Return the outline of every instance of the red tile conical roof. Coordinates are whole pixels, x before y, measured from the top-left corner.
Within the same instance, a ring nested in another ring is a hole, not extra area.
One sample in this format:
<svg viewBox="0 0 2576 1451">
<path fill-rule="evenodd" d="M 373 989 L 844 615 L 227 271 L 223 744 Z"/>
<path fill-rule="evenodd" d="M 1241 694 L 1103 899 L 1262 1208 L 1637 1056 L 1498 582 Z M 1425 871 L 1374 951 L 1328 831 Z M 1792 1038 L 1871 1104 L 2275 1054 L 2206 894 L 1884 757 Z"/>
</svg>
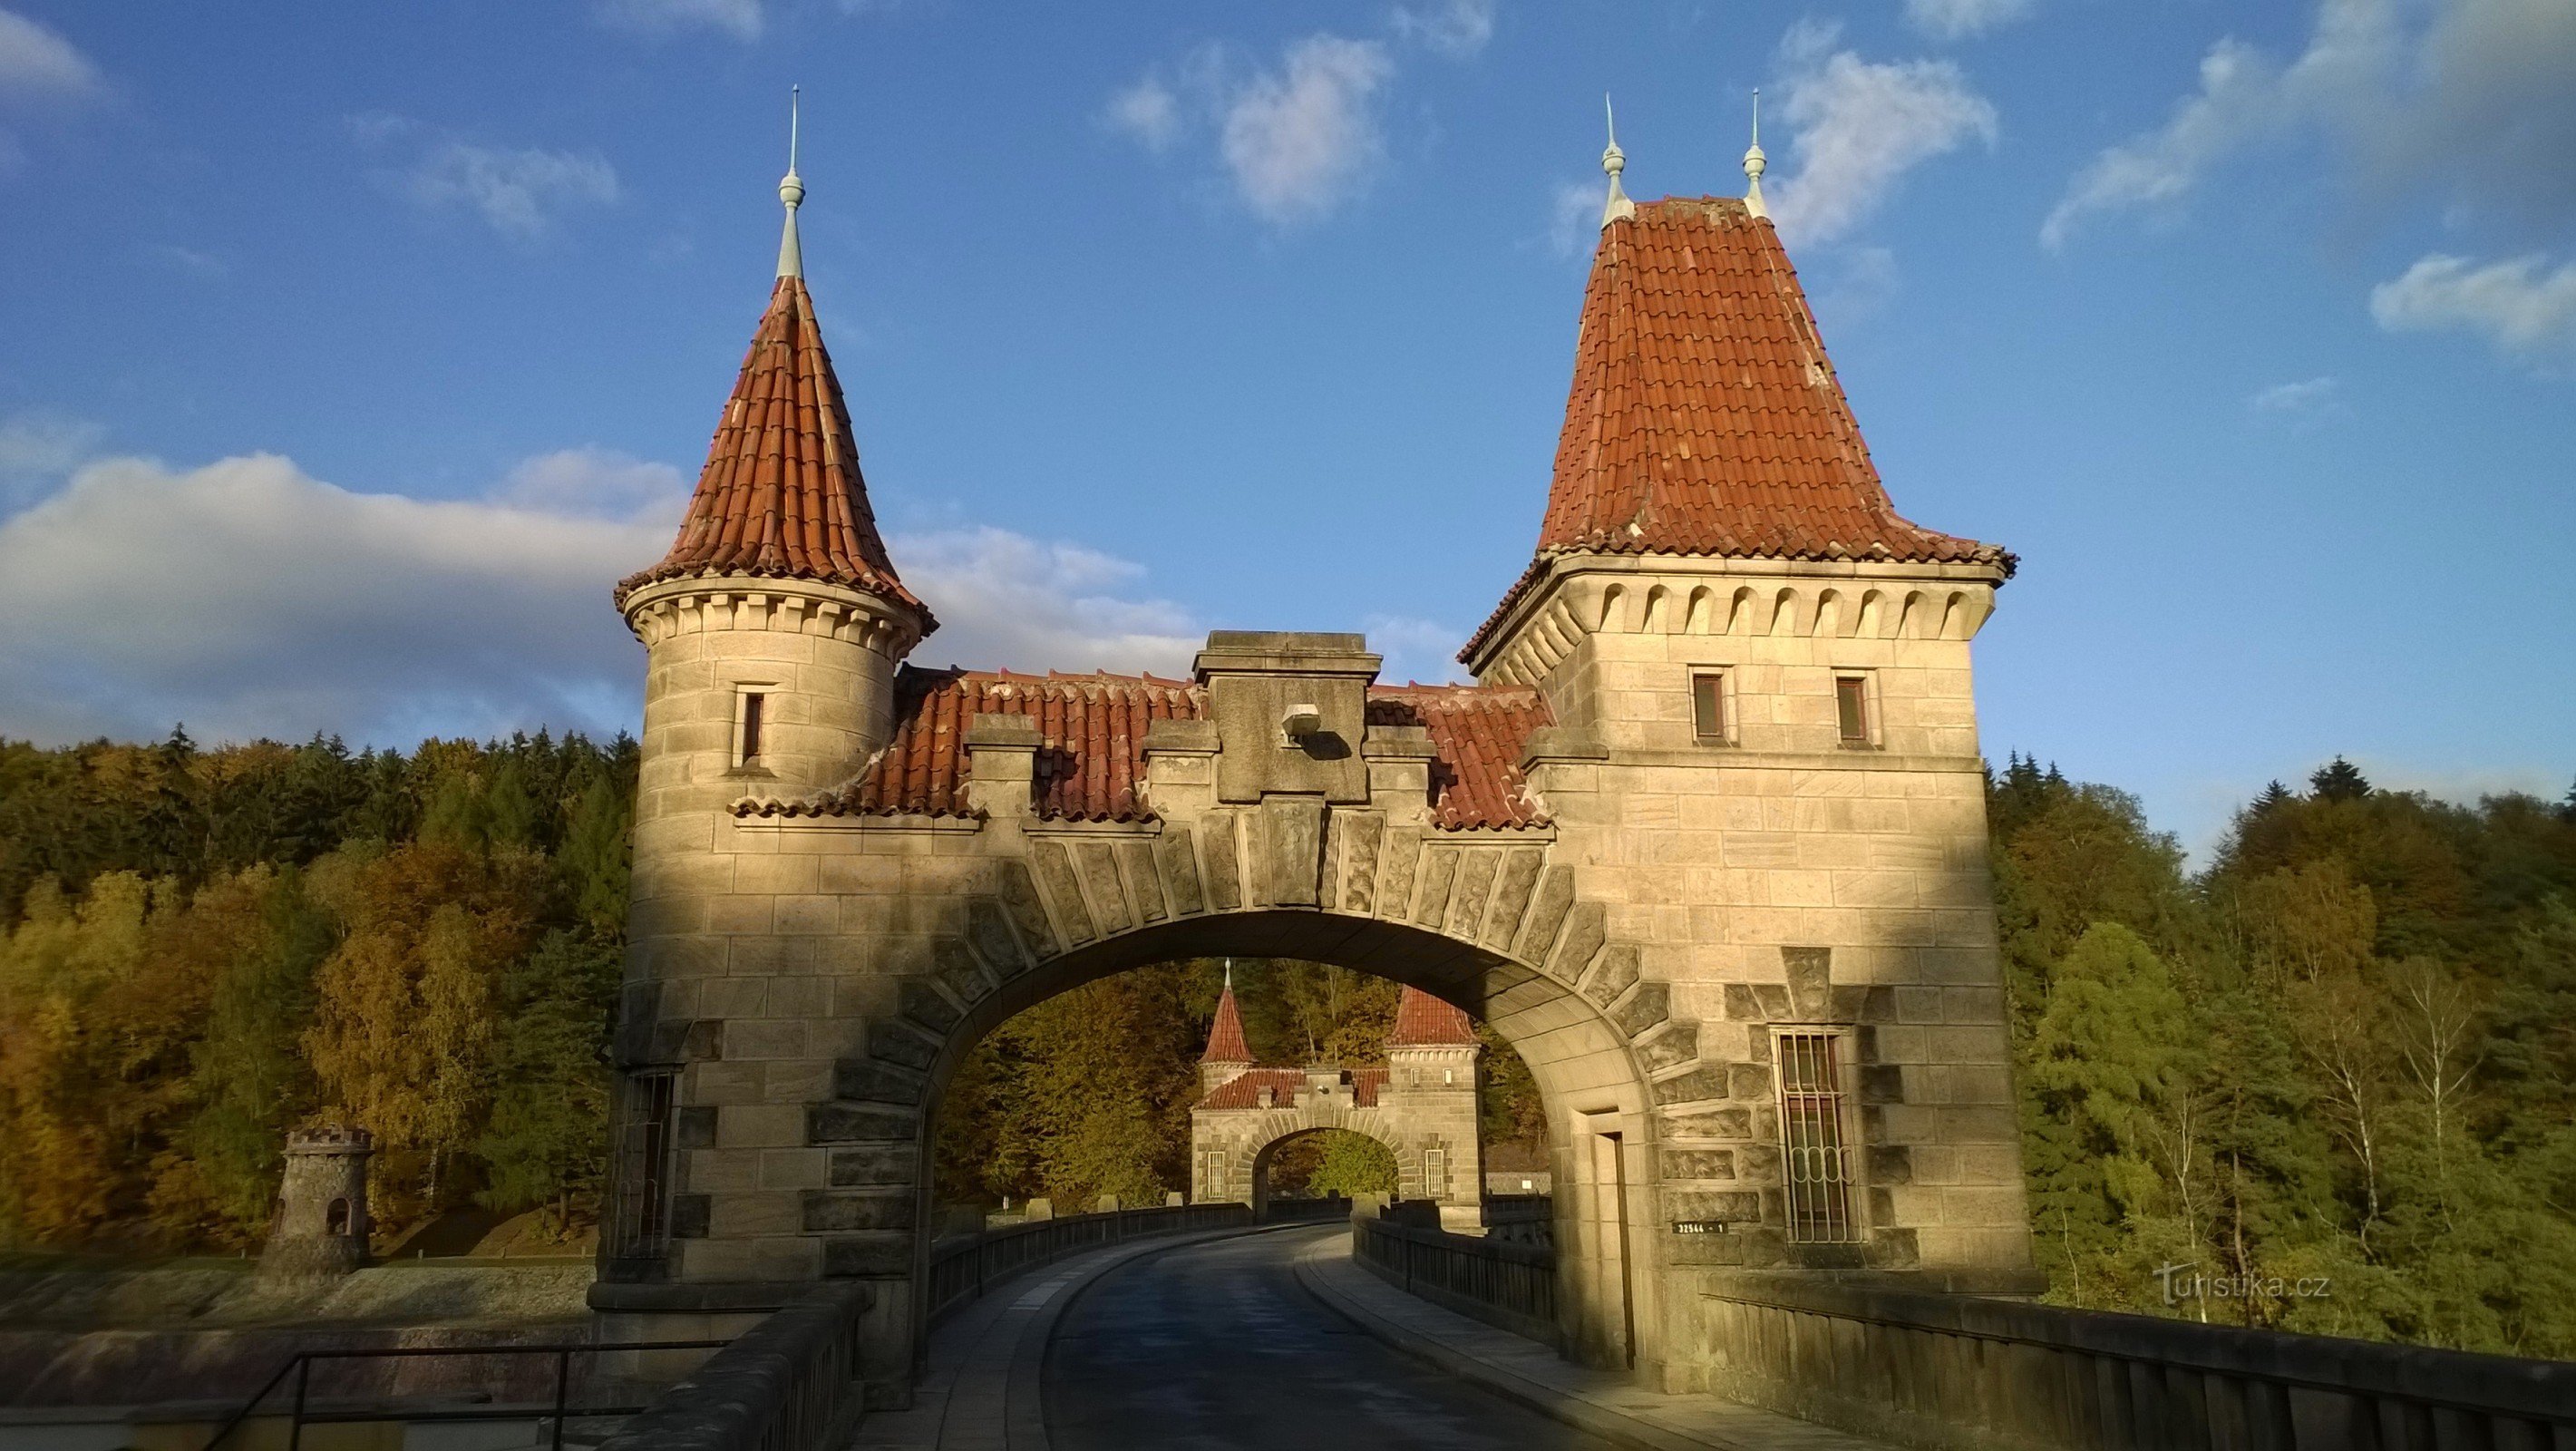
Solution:
<svg viewBox="0 0 2576 1451">
<path fill-rule="evenodd" d="M 1245 1037 L 1236 1001 L 1229 982 L 1222 992 L 1211 1027 L 1209 1040 L 1201 1062 L 1217 1064 L 1251 1064 L 1255 1062 Z"/>
<path fill-rule="evenodd" d="M 1604 228 L 1586 290 L 1568 403 L 1533 568 L 1504 598 L 1506 611 L 1547 558 L 1570 552 L 1993 565 L 2009 575 L 2013 557 L 1999 547 L 1922 528 L 1895 513 L 1774 226 L 1733 198 L 1701 197 L 1642 203 Z M 1501 609 L 1471 639 L 1462 659 L 1474 653 L 1505 612 Z"/>
<path fill-rule="evenodd" d="M 1463 1010 L 1410 986 L 1405 986 L 1400 997 L 1394 1025 L 1387 1040 L 1390 1047 L 1444 1046 L 1465 1046 L 1476 1042 L 1471 1021 Z"/>
<path fill-rule="evenodd" d="M 709 456 L 674 544 L 661 562 L 620 582 L 618 598 L 651 581 L 694 575 L 743 575 L 814 580 L 854 588 L 909 608 L 920 616 L 924 634 L 936 626 L 929 613 L 898 579 L 872 515 L 843 394 L 822 341 L 811 298 L 800 275 L 779 276 L 712 441 Z"/>
</svg>

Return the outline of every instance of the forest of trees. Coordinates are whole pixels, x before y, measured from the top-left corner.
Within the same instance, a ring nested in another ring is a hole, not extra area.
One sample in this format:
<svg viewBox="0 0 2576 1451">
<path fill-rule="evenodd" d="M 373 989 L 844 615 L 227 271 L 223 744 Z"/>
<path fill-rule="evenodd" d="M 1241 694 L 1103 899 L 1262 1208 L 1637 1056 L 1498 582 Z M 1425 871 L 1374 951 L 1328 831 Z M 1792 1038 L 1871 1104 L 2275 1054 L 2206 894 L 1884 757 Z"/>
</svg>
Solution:
<svg viewBox="0 0 2576 1451">
<path fill-rule="evenodd" d="M 2275 783 L 2250 802 L 2197 873 L 2129 796 L 2014 757 L 1991 783 L 1991 826 L 2036 1248 L 2060 1302 L 2535 1355 L 2576 1356 L 2576 805 L 2505 794 L 2463 806 L 2376 788 L 2339 759 L 2295 792 Z M 237 1250 L 262 1234 L 287 1128 L 353 1120 L 378 1134 L 378 1211 L 394 1230 L 445 1208 L 533 1209 L 565 1236 L 591 1221 L 604 1166 L 607 1026 L 621 952 L 635 748 L 540 737 L 351 754 L 332 741 L 201 750 L 178 733 L 159 745 L 0 746 L 0 1248 L 173 1252 Z M 938 1194 L 949 1202 L 1153 1200 L 1186 1182 L 1187 1112 L 1223 966 L 1202 960 L 1125 973 L 1030 1008 L 975 1048 L 941 1114 Z M 1266 1062 L 1376 1062 L 1396 997 L 1392 984 L 1317 964 L 1238 960 L 1232 967 L 1249 1037 Z M 1541 1134 L 1537 1095 L 1513 1056 L 1489 1051 L 1485 1133 L 1494 1143 Z M 1383 1166 L 1332 1135 L 1281 1157 L 1283 1187 L 1368 1188 Z"/>
<path fill-rule="evenodd" d="M 2339 758 L 2295 793 L 2275 782 L 2239 813 L 2204 871 L 2188 874 L 2176 842 L 2147 828 L 2135 798 L 2015 758 L 1992 786 L 1990 813 L 2035 1243 L 2059 1302 L 2528 1355 L 2576 1358 L 2576 807 L 2507 794 L 2467 808 L 2373 787 Z M 2204 1294 L 2167 1296 L 2198 1274 L 2211 1282 Z"/>
<path fill-rule="evenodd" d="M 287 1129 L 312 1121 L 357 1122 L 377 1135 L 373 1196 L 381 1225 L 396 1231 L 446 1207 L 533 1208 L 559 1237 L 589 1220 L 605 1164 L 605 1028 L 620 969 L 636 754 L 632 743 L 520 738 L 486 745 L 431 740 L 412 753 L 350 753 L 334 740 L 202 750 L 177 732 L 155 747 L 98 743 L 59 751 L 0 741 L 0 1246 L 159 1252 L 244 1249 L 265 1232 Z"/>
</svg>

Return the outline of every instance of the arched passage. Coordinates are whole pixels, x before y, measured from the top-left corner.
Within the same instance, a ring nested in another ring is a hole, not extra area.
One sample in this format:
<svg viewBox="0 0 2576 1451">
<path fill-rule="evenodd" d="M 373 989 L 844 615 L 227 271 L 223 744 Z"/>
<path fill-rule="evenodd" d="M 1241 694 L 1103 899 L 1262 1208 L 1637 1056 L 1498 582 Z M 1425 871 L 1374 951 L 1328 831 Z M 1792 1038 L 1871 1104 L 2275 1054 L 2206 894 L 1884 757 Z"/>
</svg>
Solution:
<svg viewBox="0 0 2576 1451">
<path fill-rule="evenodd" d="M 1363 971 L 1422 989 L 1483 1020 L 1525 1063 L 1546 1105 L 1563 1341 L 1579 1359 L 1605 1366 L 1652 1360 L 1660 1354 L 1654 1224 L 1654 1130 L 1648 1081 L 1626 1032 L 1595 997 L 1624 1001 L 1634 965 L 1604 994 L 1597 938 L 1582 948 L 1573 981 L 1493 948 L 1404 922 L 1332 912 L 1254 908 L 1143 926 L 1003 973 L 977 970 L 958 992 L 958 973 L 942 976 L 965 1007 L 931 1011 L 940 1019 L 918 1102 L 934 1107 L 972 1044 L 1012 1015 L 1057 994 L 1116 972 L 1160 962 L 1224 956 L 1295 958 Z M 936 1111 L 924 1111 L 913 1144 L 914 1224 L 928 1221 Z M 915 1236 L 915 1302 L 927 1281 L 928 1237 Z M 1540 949 L 1558 944 L 1552 930 Z"/>
<path fill-rule="evenodd" d="M 1275 1194 L 1273 1180 L 1276 1161 L 1281 1151 L 1298 1142 L 1338 1134 L 1356 1135 L 1384 1147 L 1394 1162 L 1394 1178 L 1398 1187 L 1405 1182 L 1407 1147 L 1395 1136 L 1373 1131 L 1373 1127 L 1352 1126 L 1304 1126 L 1292 1128 L 1256 1144 L 1247 1144 L 1236 1152 L 1237 1169 L 1249 1186 L 1250 1200 L 1257 1218 L 1267 1218 Z M 1421 1172 L 1417 1157 L 1413 1175 L 1418 1179 Z"/>
</svg>

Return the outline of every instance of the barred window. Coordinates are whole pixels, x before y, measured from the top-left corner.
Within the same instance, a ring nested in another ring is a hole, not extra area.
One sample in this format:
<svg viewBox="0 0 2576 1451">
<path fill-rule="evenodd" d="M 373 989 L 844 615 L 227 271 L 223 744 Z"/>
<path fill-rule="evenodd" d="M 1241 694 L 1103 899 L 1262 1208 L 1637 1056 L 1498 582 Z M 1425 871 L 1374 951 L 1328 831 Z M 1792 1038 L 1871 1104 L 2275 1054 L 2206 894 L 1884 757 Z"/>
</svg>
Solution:
<svg viewBox="0 0 2576 1451">
<path fill-rule="evenodd" d="M 626 1079 L 627 1110 L 620 1132 L 616 1196 L 611 1240 L 619 1257 L 659 1255 L 668 1248 L 673 1132 L 678 1071 L 670 1067 L 631 1072 Z"/>
<path fill-rule="evenodd" d="M 1430 1148 L 1424 1152 L 1425 1197 L 1438 1198 L 1445 1196 L 1448 1190 L 1448 1179 L 1445 1148 Z"/>
<path fill-rule="evenodd" d="M 1799 1242 L 1845 1242 L 1858 1238 L 1851 1210 L 1851 1156 L 1846 1137 L 1837 1034 L 1819 1031 L 1783 1032 L 1775 1040 L 1789 1237 Z"/>
</svg>

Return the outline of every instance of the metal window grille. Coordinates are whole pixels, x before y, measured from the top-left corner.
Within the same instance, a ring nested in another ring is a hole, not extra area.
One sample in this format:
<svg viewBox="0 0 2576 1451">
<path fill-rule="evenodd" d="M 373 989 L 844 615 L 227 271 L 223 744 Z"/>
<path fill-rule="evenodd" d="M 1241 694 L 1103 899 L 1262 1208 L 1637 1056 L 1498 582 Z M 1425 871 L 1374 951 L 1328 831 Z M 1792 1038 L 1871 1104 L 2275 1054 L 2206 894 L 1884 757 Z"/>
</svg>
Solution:
<svg viewBox="0 0 2576 1451">
<path fill-rule="evenodd" d="M 630 1074 L 627 1081 L 629 1107 L 620 1135 L 620 1158 L 613 1230 L 616 1252 L 622 1256 L 659 1254 L 668 1248 L 671 1164 L 677 1071 L 662 1068 Z"/>
<path fill-rule="evenodd" d="M 1698 673 L 1691 677 L 1693 721 L 1696 738 L 1703 743 L 1723 743 L 1727 738 L 1724 691 L 1724 677 L 1720 672 Z"/>
<path fill-rule="evenodd" d="M 1425 1151 L 1424 1158 L 1425 1186 L 1426 1197 L 1437 1198 L 1444 1196 L 1448 1189 L 1446 1159 L 1446 1150 L 1434 1148 Z"/>
<path fill-rule="evenodd" d="M 1840 676 L 1835 682 L 1840 740 L 1847 745 L 1867 745 L 1870 740 L 1868 717 L 1868 679 L 1862 676 Z"/>
<path fill-rule="evenodd" d="M 1845 1242 L 1857 1237 L 1851 1210 L 1851 1158 L 1844 1131 L 1844 1106 L 1835 1034 L 1825 1032 L 1781 1033 L 1776 1042 L 1789 1238 L 1803 1242 Z"/>
</svg>

